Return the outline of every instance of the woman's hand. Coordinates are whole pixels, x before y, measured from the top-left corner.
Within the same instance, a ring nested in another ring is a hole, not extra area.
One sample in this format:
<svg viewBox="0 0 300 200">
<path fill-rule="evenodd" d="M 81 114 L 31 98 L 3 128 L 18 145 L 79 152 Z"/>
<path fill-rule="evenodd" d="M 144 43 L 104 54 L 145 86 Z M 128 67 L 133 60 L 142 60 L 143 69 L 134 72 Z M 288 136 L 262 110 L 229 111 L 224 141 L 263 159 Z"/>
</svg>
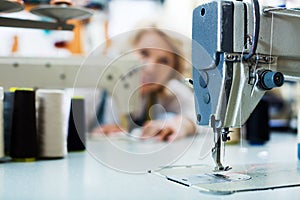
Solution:
<svg viewBox="0 0 300 200">
<path fill-rule="evenodd" d="M 114 124 L 108 124 L 106 125 L 102 125 L 97 127 L 92 130 L 92 134 L 105 134 L 107 135 L 115 133 L 125 132 L 126 131 L 119 126 L 120 125 Z"/>
<path fill-rule="evenodd" d="M 171 141 L 179 139 L 185 137 L 189 135 L 195 134 L 196 130 L 195 124 L 192 121 L 185 117 L 180 115 L 178 115 L 173 118 L 165 120 L 153 120 L 149 121 L 143 126 L 142 130 L 142 134 L 141 138 L 146 139 L 154 137 L 155 138 L 159 141 Z"/>
</svg>

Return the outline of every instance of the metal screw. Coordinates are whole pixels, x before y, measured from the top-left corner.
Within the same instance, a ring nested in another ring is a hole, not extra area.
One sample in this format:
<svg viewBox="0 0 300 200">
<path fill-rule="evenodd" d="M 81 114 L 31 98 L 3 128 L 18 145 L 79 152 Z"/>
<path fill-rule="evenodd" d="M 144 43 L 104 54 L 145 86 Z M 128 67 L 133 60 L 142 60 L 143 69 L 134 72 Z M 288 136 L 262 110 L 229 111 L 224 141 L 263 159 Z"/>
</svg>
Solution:
<svg viewBox="0 0 300 200">
<path fill-rule="evenodd" d="M 268 56 L 264 58 L 266 59 L 265 60 L 270 63 L 272 63 L 274 59 L 272 58 L 274 57 Z"/>
<path fill-rule="evenodd" d="M 229 55 L 225 56 L 228 57 L 226 58 L 232 60 L 233 59 L 233 55 Z"/>
</svg>

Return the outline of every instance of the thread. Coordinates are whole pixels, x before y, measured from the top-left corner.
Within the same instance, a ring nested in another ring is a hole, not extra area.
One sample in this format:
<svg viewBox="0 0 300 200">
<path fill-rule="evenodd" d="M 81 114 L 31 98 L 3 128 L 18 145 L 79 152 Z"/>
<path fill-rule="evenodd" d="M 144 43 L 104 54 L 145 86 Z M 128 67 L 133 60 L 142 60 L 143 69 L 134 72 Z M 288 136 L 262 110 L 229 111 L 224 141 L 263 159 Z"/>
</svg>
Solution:
<svg viewBox="0 0 300 200">
<path fill-rule="evenodd" d="M 35 97 L 35 92 L 27 90 L 16 90 L 14 96 L 13 114 L 12 119 L 11 136 L 10 155 L 14 160 L 19 161 L 33 161 L 37 156 L 37 143 L 36 120 Z"/>
<path fill-rule="evenodd" d="M 50 159 L 59 158 L 63 158 L 67 153 L 67 139 L 68 123 L 70 108 L 70 100 L 66 94 L 63 90 L 52 90 L 40 89 L 36 91 L 37 101 L 37 108 L 38 124 L 37 128 L 38 132 L 38 141 L 39 145 L 38 150 L 38 154 L 40 158 L 46 158 Z"/>
<path fill-rule="evenodd" d="M 264 6 L 279 7 L 284 7 L 282 8 L 286 7 L 286 0 L 273 0 L 271 1 L 267 0 L 269 1 L 265 0 L 261 0 L 259 1 L 260 5 Z"/>
<path fill-rule="evenodd" d="M 5 151 L 6 155 L 9 155 L 11 139 L 12 120 L 13 113 L 14 97 L 14 92 L 4 92 L 4 100 L 3 104 L 4 108 L 3 107 L 4 117 L 4 141 Z"/>
<path fill-rule="evenodd" d="M 286 0 L 271 0 L 273 1 L 268 1 L 270 5 L 270 6 L 279 7 L 284 7 L 282 8 L 286 7 Z"/>
<path fill-rule="evenodd" d="M 71 103 L 70 115 L 69 120 L 68 132 L 67 145 L 68 151 L 80 151 L 85 150 L 86 139 L 86 135 L 85 116 L 84 100 L 81 96 L 76 98 L 72 98 Z"/>
<path fill-rule="evenodd" d="M 3 114 L 3 104 L 4 96 L 4 92 L 2 87 L 0 87 L 0 158 L 3 158 L 5 156 L 4 149 L 4 131 Z"/>
</svg>

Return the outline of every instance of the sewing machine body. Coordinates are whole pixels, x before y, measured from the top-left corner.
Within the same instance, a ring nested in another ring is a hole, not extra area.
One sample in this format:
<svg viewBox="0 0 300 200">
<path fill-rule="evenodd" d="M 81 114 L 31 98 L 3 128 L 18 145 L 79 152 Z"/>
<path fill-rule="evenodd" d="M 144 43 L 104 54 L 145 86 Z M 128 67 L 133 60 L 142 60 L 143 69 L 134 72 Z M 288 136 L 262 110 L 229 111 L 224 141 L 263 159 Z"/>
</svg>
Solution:
<svg viewBox="0 0 300 200">
<path fill-rule="evenodd" d="M 249 40 L 253 31 L 253 8 L 251 2 L 233 1 L 213 1 L 207 4 L 201 5 L 194 10 L 193 19 L 193 75 L 197 115 L 197 120 L 200 125 L 208 125 L 212 126 L 212 115 L 216 119 L 219 127 L 239 127 L 244 124 L 264 94 L 266 89 L 260 87 L 259 78 L 259 73 L 266 70 L 271 70 L 275 72 L 281 72 L 286 80 L 288 79 L 293 80 L 300 77 L 300 71 L 298 67 L 300 63 L 300 47 L 298 38 L 300 34 L 300 12 L 296 10 L 274 9 L 261 8 L 260 13 L 260 27 L 259 36 L 256 53 L 252 58 L 246 61 L 243 58 L 243 54 L 249 52 L 250 45 Z M 203 52 L 204 48 L 206 57 L 210 56 L 210 59 L 204 59 L 198 55 Z"/>
<path fill-rule="evenodd" d="M 257 0 L 250 1 L 213 1 L 209 3 L 201 5 L 194 10 L 193 17 L 193 49 L 192 53 L 193 71 L 193 82 L 195 98 L 197 121 L 199 125 L 208 125 L 214 129 L 214 141 L 215 145 L 212 150 L 212 155 L 216 165 L 215 170 L 229 170 L 231 167 L 223 167 L 221 160 L 221 149 L 222 141 L 230 140 L 229 128 L 234 127 L 241 127 L 249 117 L 266 91 L 275 87 L 279 87 L 283 84 L 284 80 L 297 80 L 300 76 L 300 71 L 297 66 L 300 66 L 300 47 L 298 38 L 300 34 L 300 10 L 294 9 L 260 7 Z"/>
</svg>

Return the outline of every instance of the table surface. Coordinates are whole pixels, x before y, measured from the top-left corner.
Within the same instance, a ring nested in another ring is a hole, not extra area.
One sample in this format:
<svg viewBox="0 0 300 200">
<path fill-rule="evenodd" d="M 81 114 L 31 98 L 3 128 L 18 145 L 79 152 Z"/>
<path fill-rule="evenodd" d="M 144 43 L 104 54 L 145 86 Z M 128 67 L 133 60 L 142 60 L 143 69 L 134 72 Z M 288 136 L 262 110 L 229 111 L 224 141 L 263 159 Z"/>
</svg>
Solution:
<svg viewBox="0 0 300 200">
<path fill-rule="evenodd" d="M 138 160 L 131 160 L 127 156 L 124 160 L 107 146 L 107 140 L 103 139 L 93 139 L 87 143 L 87 151 L 82 152 L 70 153 L 64 159 L 54 160 L 44 160 L 26 163 L 9 162 L 0 164 L 0 199 L 144 199 L 246 199 L 299 199 L 300 193 L 300 187 L 286 188 L 271 190 L 235 193 L 231 195 L 214 195 L 202 193 L 194 189 L 168 181 L 152 173 L 143 173 L 141 169 L 147 165 L 149 160 L 141 160 L 141 166 Z M 292 162 L 298 163 L 297 154 L 297 140 L 295 134 L 283 133 L 272 133 L 270 141 L 262 146 L 250 146 L 246 142 L 236 145 L 226 145 L 225 152 L 225 162 L 231 164 L 273 163 Z M 212 160 L 208 154 L 211 143 L 211 138 L 210 134 L 204 134 L 195 138 L 189 138 L 173 143 L 174 147 L 180 147 L 185 146 L 184 153 L 175 158 L 170 155 L 169 163 L 182 165 L 189 164 L 206 164 L 213 165 Z M 155 149 L 159 149 L 166 146 L 166 143 L 144 142 L 129 142 L 125 140 L 116 139 L 109 141 L 118 141 L 119 147 L 132 151 L 138 150 L 136 155 L 145 155 Z M 125 159 L 133 165 L 123 165 Z M 164 159 L 155 160 L 152 162 L 163 162 Z M 153 156 L 148 158 L 153 161 Z"/>
</svg>

